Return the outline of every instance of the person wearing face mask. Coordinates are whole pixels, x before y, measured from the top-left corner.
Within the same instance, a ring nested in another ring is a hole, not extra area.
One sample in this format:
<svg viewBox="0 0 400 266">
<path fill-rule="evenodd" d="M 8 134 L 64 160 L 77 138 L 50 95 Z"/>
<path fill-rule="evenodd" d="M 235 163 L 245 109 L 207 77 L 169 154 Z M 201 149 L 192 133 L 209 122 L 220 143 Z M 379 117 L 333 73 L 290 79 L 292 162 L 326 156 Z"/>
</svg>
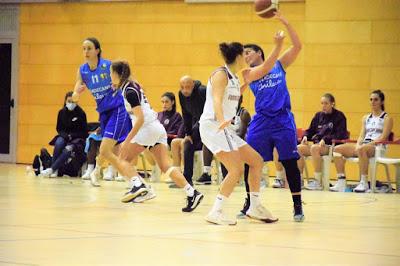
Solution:
<svg viewBox="0 0 400 266">
<path fill-rule="evenodd" d="M 309 183 L 304 187 L 309 190 L 322 190 L 321 180 L 322 174 L 322 156 L 329 154 L 329 148 L 333 139 L 338 139 L 340 140 L 348 138 L 346 118 L 342 112 L 334 108 L 335 104 L 335 99 L 333 95 L 329 93 L 325 93 L 321 98 L 322 111 L 316 113 L 309 127 L 305 132 L 304 136 L 301 142 L 298 146 L 298 150 L 300 157 L 297 163 L 301 174 L 303 173 L 305 166 L 304 156 L 312 156 L 312 160 L 314 168 L 314 179 L 309 181 Z"/>
<path fill-rule="evenodd" d="M 49 144 L 54 145 L 54 149 L 51 167 L 42 171 L 41 176 L 46 177 L 56 177 L 58 174 L 58 170 L 63 167 L 71 156 L 84 148 L 85 142 L 87 135 L 87 122 L 86 115 L 82 108 L 72 101 L 72 96 L 73 92 L 71 91 L 66 93 L 64 100 L 64 106 L 58 113 L 56 129 L 58 133 Z"/>
</svg>

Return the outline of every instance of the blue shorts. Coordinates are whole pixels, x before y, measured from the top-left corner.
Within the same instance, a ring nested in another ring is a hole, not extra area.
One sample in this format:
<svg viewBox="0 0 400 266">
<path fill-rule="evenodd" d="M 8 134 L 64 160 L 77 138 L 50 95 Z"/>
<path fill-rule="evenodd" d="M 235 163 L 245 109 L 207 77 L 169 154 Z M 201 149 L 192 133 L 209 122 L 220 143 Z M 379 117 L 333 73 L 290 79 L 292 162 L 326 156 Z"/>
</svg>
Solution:
<svg viewBox="0 0 400 266">
<path fill-rule="evenodd" d="M 126 111 L 125 106 L 122 106 L 100 113 L 100 118 L 101 134 L 103 138 L 108 138 L 116 140 L 119 143 L 124 141 L 132 128 L 132 123 L 129 115 Z"/>
<path fill-rule="evenodd" d="M 298 160 L 300 157 L 297 148 L 297 132 L 293 117 L 270 118 L 256 114 L 253 118 L 249 126 L 247 134 L 247 143 L 259 153 L 263 157 L 264 161 L 273 161 L 273 149 L 276 148 L 278 152 L 280 161 L 285 160 L 294 159 Z"/>
</svg>

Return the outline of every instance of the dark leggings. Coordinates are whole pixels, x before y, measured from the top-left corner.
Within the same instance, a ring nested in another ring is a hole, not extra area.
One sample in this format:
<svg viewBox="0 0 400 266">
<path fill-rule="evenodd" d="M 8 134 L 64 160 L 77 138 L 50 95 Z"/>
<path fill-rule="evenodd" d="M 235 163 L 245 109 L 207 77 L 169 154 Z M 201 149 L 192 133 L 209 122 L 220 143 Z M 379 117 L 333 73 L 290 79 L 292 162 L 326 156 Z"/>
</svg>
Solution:
<svg viewBox="0 0 400 266">
<path fill-rule="evenodd" d="M 301 192 L 301 177 L 300 172 L 297 165 L 297 159 L 288 159 L 290 160 L 285 160 L 279 161 L 282 163 L 286 173 L 287 179 L 291 192 L 294 193 Z"/>
<path fill-rule="evenodd" d="M 188 183 L 193 184 L 192 177 L 193 179 L 193 173 L 194 155 L 195 151 L 202 147 L 203 155 L 203 165 L 206 166 L 211 166 L 213 155 L 206 147 L 206 146 L 202 144 L 201 140 L 198 126 L 192 129 L 192 139 L 193 143 L 189 142 L 191 141 L 186 141 L 184 144 L 184 171 L 183 175 L 184 175 Z"/>
</svg>

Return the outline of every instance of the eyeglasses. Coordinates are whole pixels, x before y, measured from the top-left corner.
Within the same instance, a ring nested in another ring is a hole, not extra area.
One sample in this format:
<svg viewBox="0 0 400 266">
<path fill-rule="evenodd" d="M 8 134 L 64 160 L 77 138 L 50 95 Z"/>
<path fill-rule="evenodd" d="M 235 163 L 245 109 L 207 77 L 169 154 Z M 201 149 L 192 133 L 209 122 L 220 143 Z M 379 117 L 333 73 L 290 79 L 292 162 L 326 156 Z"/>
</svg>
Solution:
<svg viewBox="0 0 400 266">
<path fill-rule="evenodd" d="M 379 98 L 370 98 L 370 101 L 379 101 Z"/>
</svg>

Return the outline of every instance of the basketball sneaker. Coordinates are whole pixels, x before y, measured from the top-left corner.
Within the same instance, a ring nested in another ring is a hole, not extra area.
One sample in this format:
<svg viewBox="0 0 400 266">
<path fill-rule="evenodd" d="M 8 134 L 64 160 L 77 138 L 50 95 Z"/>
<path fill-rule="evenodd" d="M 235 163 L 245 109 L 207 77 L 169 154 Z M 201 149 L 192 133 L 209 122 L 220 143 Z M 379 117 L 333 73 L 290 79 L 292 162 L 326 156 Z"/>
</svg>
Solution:
<svg viewBox="0 0 400 266">
<path fill-rule="evenodd" d="M 142 183 L 139 187 L 134 186 L 127 192 L 125 194 L 122 198 L 121 201 L 125 203 L 131 202 L 133 200 L 137 197 L 140 196 L 145 196 L 149 191 L 146 187 L 144 183 Z"/>
<path fill-rule="evenodd" d="M 100 167 L 96 167 L 92 172 L 90 175 L 90 179 L 92 186 L 96 187 L 100 187 L 100 183 L 98 181 L 99 178 L 101 178 L 101 169 Z"/>
<path fill-rule="evenodd" d="M 39 176 L 44 177 L 45 177 L 49 178 L 53 173 L 53 172 L 52 168 L 48 168 L 42 171 L 41 172 L 39 175 Z"/>
<path fill-rule="evenodd" d="M 275 178 L 273 183 L 272 186 L 274 188 L 284 188 L 285 186 L 285 181 L 283 179 L 279 178 Z"/>
<path fill-rule="evenodd" d="M 94 170 L 94 168 L 92 169 L 87 168 L 85 172 L 82 176 L 82 179 L 85 180 L 90 180 L 90 175 Z"/>
<path fill-rule="evenodd" d="M 337 183 L 332 187 L 330 187 L 330 191 L 335 192 L 345 192 L 346 188 L 346 179 L 342 178 L 340 179 L 338 179 Z"/>
<path fill-rule="evenodd" d="M 318 180 L 314 179 L 313 179 L 308 182 L 308 183 L 305 187 L 305 189 L 310 190 L 322 190 L 322 188 L 321 184 Z"/>
<path fill-rule="evenodd" d="M 212 176 L 206 173 L 203 173 L 199 179 L 197 179 L 195 183 L 199 185 L 210 185 L 212 182 L 211 177 Z"/>
<path fill-rule="evenodd" d="M 138 196 L 135 198 L 134 198 L 132 202 L 137 203 L 141 203 L 145 201 L 150 200 L 156 197 L 156 193 L 155 193 L 153 188 L 149 185 L 147 186 L 148 192 L 148 193 L 143 196 Z"/>
<path fill-rule="evenodd" d="M 116 174 L 116 172 L 113 166 L 109 165 L 103 176 L 103 180 L 108 181 L 113 181 Z"/>
<path fill-rule="evenodd" d="M 209 212 L 205 219 L 207 222 L 219 225 L 236 225 L 237 223 L 236 219 L 231 219 L 227 217 L 226 216 L 223 211 L 222 209 L 221 209 L 217 211 L 213 211 Z"/>
<path fill-rule="evenodd" d="M 365 180 L 361 180 L 360 182 L 353 191 L 357 193 L 364 193 L 368 191 L 369 190 L 369 186 L 367 181 Z"/>
<path fill-rule="evenodd" d="M 250 207 L 247 211 L 246 214 L 248 217 L 262 221 L 266 223 L 273 223 L 278 221 L 279 219 L 272 216 L 272 215 L 262 204 L 258 204 L 258 205 L 252 208 L 250 205 Z"/>
<path fill-rule="evenodd" d="M 200 203 L 204 197 L 203 194 L 202 194 L 196 190 L 194 190 L 194 195 L 191 197 L 187 196 L 187 204 L 183 209 L 182 207 L 182 212 L 192 212 Z"/>
<path fill-rule="evenodd" d="M 297 204 L 299 205 L 294 204 L 294 214 L 293 218 L 295 222 L 303 222 L 305 218 L 302 207 L 302 204 Z"/>
</svg>

